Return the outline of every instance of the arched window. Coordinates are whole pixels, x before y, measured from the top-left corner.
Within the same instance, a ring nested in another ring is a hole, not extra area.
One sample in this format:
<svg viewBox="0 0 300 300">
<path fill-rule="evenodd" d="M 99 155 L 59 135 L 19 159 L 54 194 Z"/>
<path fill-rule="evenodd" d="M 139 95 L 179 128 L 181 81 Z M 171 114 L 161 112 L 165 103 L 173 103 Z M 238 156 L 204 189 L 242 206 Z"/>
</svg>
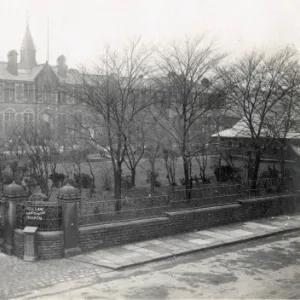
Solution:
<svg viewBox="0 0 300 300">
<path fill-rule="evenodd" d="M 5 134 L 7 134 L 8 135 L 12 129 L 15 122 L 15 114 L 14 110 L 10 109 L 9 109 L 5 111 L 4 116 L 4 122 Z"/>
<path fill-rule="evenodd" d="M 30 110 L 26 110 L 23 115 L 24 127 L 25 129 L 30 128 L 33 126 L 34 119 L 34 115 L 33 111 Z"/>
</svg>

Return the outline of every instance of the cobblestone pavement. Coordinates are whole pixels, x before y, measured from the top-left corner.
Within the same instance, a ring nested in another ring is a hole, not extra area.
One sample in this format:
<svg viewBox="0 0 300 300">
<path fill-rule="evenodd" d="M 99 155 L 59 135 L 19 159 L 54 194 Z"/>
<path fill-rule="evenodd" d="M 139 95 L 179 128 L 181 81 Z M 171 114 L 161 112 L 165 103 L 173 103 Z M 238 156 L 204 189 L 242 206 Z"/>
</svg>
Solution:
<svg viewBox="0 0 300 300">
<path fill-rule="evenodd" d="M 31 294 L 18 298 L 24 300 L 38 299 L 43 300 L 57 300 L 96 299 L 119 300 L 123 299 L 135 300 L 146 299 L 231 299 L 300 299 L 300 287 L 299 283 L 300 275 L 299 265 L 300 261 L 300 242 L 299 231 L 251 241 L 191 254 L 120 271 L 100 274 L 100 278 L 84 278 L 79 280 L 57 284 L 48 289 L 34 290 Z"/>
<path fill-rule="evenodd" d="M 39 289 L 51 286 L 61 282 L 66 282 L 82 278 L 97 277 L 101 274 L 110 271 L 105 268 L 68 260 L 65 259 L 33 262 L 25 262 L 13 256 L 8 256 L 0 252 L 0 299 L 4 299 L 18 294 L 25 295 L 33 290 Z"/>
<path fill-rule="evenodd" d="M 231 243 L 240 242 L 251 239 L 261 237 L 282 231 L 300 228 L 300 215 L 284 215 L 286 216 L 271 217 L 267 219 L 261 219 L 250 222 L 239 223 L 230 225 L 216 227 L 205 230 L 196 231 L 192 233 L 188 233 L 141 242 L 134 243 L 127 245 L 119 246 L 83 254 L 76 256 L 70 259 L 79 262 L 83 262 L 106 267 L 116 270 L 124 268 L 151 262 L 155 260 L 164 259 L 201 250 L 210 249 L 214 247 Z"/>
<path fill-rule="evenodd" d="M 32 293 L 32 291 L 36 291 L 59 284 L 66 284 L 70 287 L 76 288 L 76 280 L 83 281 L 88 285 L 96 282 L 106 274 L 120 274 L 120 272 L 114 272 L 109 268 L 128 266 L 139 263 L 149 262 L 151 260 L 159 258 L 173 257 L 175 254 L 186 253 L 215 245 L 219 245 L 234 241 L 245 241 L 245 239 L 254 238 L 261 234 L 270 234 L 284 230 L 300 227 L 300 215 L 295 215 L 291 216 L 283 216 L 232 225 L 213 228 L 208 230 L 189 233 L 138 243 L 131 244 L 93 252 L 77 256 L 70 259 L 66 259 L 31 262 L 25 262 L 15 257 L 0 253 L 0 300 L 19 295 L 21 299 Z M 108 261 L 105 268 L 104 260 Z M 209 252 L 215 251 L 211 249 Z"/>
</svg>

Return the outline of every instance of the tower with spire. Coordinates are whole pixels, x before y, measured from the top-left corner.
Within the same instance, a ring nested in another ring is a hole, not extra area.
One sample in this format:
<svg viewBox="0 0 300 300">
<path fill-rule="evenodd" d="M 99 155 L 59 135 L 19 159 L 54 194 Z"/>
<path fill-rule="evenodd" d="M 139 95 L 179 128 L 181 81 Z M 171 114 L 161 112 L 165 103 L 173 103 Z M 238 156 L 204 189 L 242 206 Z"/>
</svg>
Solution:
<svg viewBox="0 0 300 300">
<path fill-rule="evenodd" d="M 23 69 L 33 69 L 31 68 L 37 65 L 36 60 L 36 50 L 31 33 L 29 27 L 28 20 L 27 23 L 25 34 L 21 45 L 20 51 L 20 55 L 21 54 L 19 67 Z"/>
</svg>

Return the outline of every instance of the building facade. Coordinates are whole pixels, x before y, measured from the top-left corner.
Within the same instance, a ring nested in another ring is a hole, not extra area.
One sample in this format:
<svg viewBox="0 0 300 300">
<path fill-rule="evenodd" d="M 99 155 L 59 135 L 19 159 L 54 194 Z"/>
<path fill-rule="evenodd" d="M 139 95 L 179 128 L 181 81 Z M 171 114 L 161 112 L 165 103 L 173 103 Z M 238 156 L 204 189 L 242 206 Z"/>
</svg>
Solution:
<svg viewBox="0 0 300 300">
<path fill-rule="evenodd" d="M 28 126 L 39 120 L 43 120 L 44 122 L 56 124 L 62 128 L 70 121 L 70 115 L 76 114 L 77 118 L 82 118 L 81 111 L 79 105 L 71 94 L 66 92 L 65 86 L 72 82 L 72 69 L 69 70 L 66 62 L 66 58 L 62 55 L 58 58 L 56 66 L 50 66 L 47 61 L 43 64 L 38 64 L 36 60 L 36 49 L 34 43 L 28 24 L 25 33 L 20 49 L 20 54 L 15 50 L 9 51 L 5 62 L 0 62 L 0 145 L 4 146 L 8 144 L 12 137 L 12 129 L 17 125 Z"/>
</svg>

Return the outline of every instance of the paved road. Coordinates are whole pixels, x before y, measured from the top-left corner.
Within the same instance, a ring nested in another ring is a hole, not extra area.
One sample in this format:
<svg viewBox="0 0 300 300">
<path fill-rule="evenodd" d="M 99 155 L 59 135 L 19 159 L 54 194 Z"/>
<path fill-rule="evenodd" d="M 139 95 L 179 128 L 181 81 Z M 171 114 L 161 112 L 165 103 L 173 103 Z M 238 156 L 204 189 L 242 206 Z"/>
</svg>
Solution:
<svg viewBox="0 0 300 300">
<path fill-rule="evenodd" d="M 26 295 L 22 295 L 21 299 L 202 299 L 235 298 L 244 299 L 255 298 L 300 299 L 300 241 L 299 232 L 279 236 L 271 237 L 267 239 L 253 241 L 228 247 L 224 247 L 206 252 L 198 253 L 123 271 L 111 272 L 99 271 L 97 275 L 94 270 L 98 269 L 94 265 L 90 273 L 83 274 L 82 279 L 75 279 L 57 284 L 49 288 L 41 289 L 37 288 Z M 40 269 L 41 274 L 48 273 L 47 269 Z M 33 273 L 33 269 L 28 269 L 28 275 Z M 32 281 L 37 274 L 32 274 Z M 5 274 L 3 274 L 2 282 L 5 279 Z M 19 283 L 23 284 L 21 277 Z"/>
</svg>

